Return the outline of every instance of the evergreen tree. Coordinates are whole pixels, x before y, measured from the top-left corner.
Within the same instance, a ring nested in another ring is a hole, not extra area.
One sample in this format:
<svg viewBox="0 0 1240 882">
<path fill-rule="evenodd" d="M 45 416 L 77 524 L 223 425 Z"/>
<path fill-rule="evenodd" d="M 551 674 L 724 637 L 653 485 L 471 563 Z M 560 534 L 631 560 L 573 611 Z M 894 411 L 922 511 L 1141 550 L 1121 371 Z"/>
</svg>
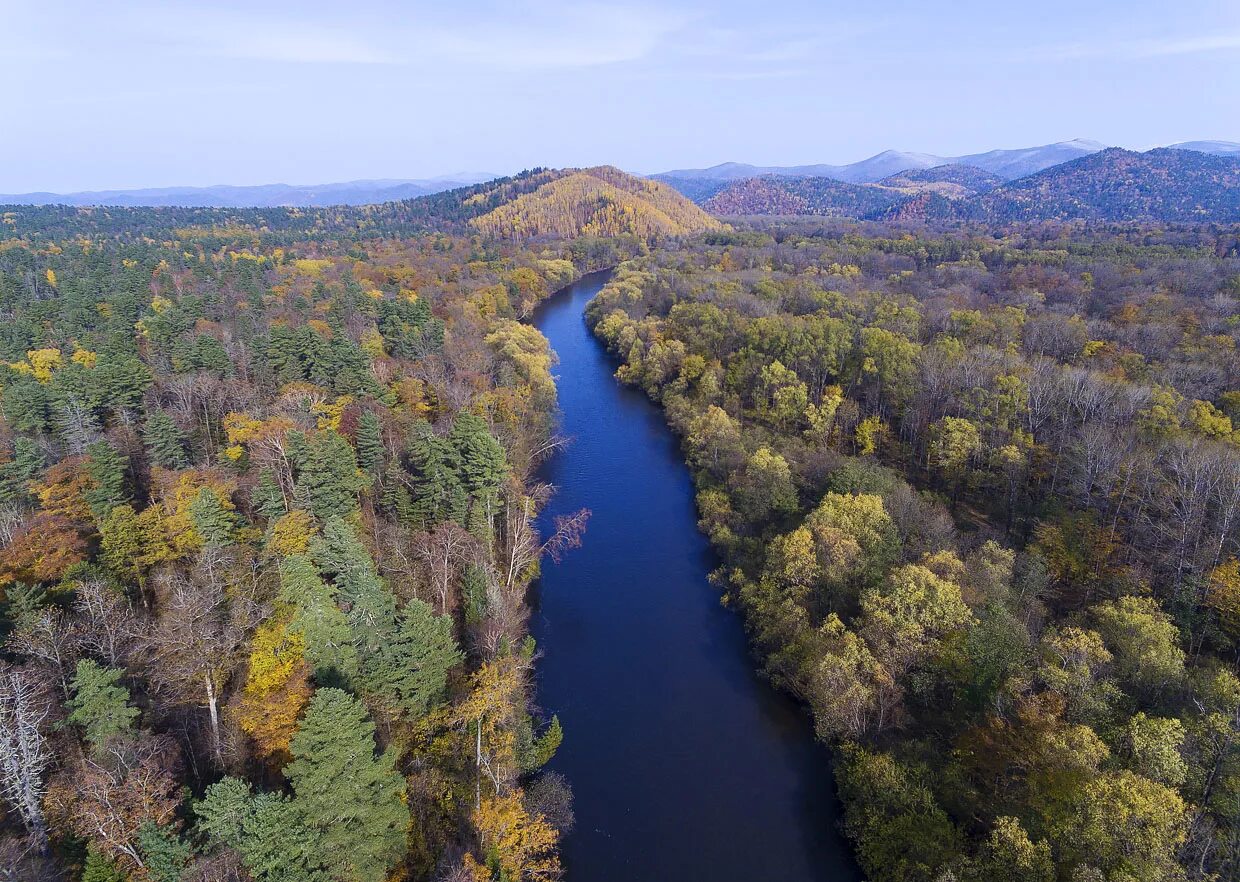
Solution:
<svg viewBox="0 0 1240 882">
<path fill-rule="evenodd" d="M 87 453 L 86 470 L 94 485 L 84 493 L 96 521 L 102 522 L 113 508 L 126 500 L 125 475 L 129 460 L 118 452 L 106 441 L 101 440 L 90 444 L 85 448 Z"/>
<path fill-rule="evenodd" d="M 347 516 L 356 506 L 356 494 L 364 485 L 364 479 L 359 478 L 357 461 L 352 447 L 344 437 L 332 430 L 322 430 L 306 440 L 297 481 L 298 497 L 305 500 L 307 508 L 319 519 Z"/>
<path fill-rule="evenodd" d="M 339 689 L 325 688 L 314 694 L 290 746 L 294 760 L 284 769 L 295 794 L 294 803 L 306 827 L 315 835 L 317 850 L 322 862 L 335 876 L 360 882 L 383 882 L 390 870 L 404 857 L 410 812 L 404 800 L 406 781 L 396 767 L 397 751 L 392 749 L 375 756 L 375 727 L 360 701 Z"/>
<path fill-rule="evenodd" d="M 130 733 L 140 712 L 128 704 L 130 696 L 129 689 L 119 684 L 123 671 L 103 667 L 88 658 L 78 662 L 71 686 L 73 695 L 66 704 L 70 712 L 67 718 L 69 723 L 82 726 L 87 741 L 97 749 L 101 748 L 112 736 Z"/>
<path fill-rule="evenodd" d="M 411 525 L 417 522 L 417 518 L 412 497 L 405 483 L 410 478 L 395 458 L 389 464 L 384 474 L 381 504 L 385 512 L 402 525 Z"/>
<path fill-rule="evenodd" d="M 173 831 L 149 821 L 138 830 L 138 841 L 146 866 L 147 874 L 153 882 L 180 882 L 182 874 L 193 854 L 193 849 Z"/>
<path fill-rule="evenodd" d="M 251 505 L 257 513 L 268 520 L 272 520 L 280 517 L 288 512 L 283 493 L 272 472 L 268 469 L 264 469 L 259 476 L 259 480 L 251 494 Z"/>
<path fill-rule="evenodd" d="M 291 627 L 305 639 L 305 656 L 319 682 L 348 682 L 357 675 L 358 659 L 353 644 L 353 634 L 345 615 L 335 603 L 335 588 L 324 582 L 311 559 L 305 555 L 289 555 L 280 564 L 280 599 L 295 608 Z"/>
<path fill-rule="evenodd" d="M 299 811 L 290 800 L 279 794 L 252 795 L 246 782 L 233 777 L 227 777 L 207 788 L 203 800 L 194 805 L 199 830 L 207 834 L 215 841 L 234 849 L 240 854 L 248 872 L 258 882 L 327 882 L 328 878 L 318 857 L 318 848 L 312 833 L 303 822 Z"/>
<path fill-rule="evenodd" d="M 51 404 L 46 388 L 42 384 L 31 378 L 21 378 L 5 383 L 0 400 L 0 406 L 7 422 L 13 430 L 38 434 L 46 432 L 50 426 Z"/>
<path fill-rule="evenodd" d="M 86 857 L 80 882 L 126 882 L 126 876 L 120 871 L 112 860 L 92 846 L 88 846 Z"/>
<path fill-rule="evenodd" d="M 455 451 L 449 442 L 435 435 L 427 425 L 414 435 L 408 450 L 411 470 L 412 500 L 412 513 L 416 523 L 426 529 L 446 519 L 464 523 L 469 498 L 455 470 Z"/>
<path fill-rule="evenodd" d="M 378 478 L 382 470 L 385 451 L 382 436 L 382 428 L 379 418 L 371 411 L 365 411 L 358 420 L 356 439 L 357 460 L 361 468 L 371 475 L 372 480 Z"/>
<path fill-rule="evenodd" d="M 189 504 L 189 513 L 195 530 L 206 545 L 213 547 L 221 547 L 232 543 L 234 534 L 238 523 L 236 514 L 225 507 L 216 492 L 207 487 L 203 487 Z"/>
<path fill-rule="evenodd" d="M 186 451 L 184 435 L 171 417 L 164 410 L 154 410 L 148 417 L 143 430 L 143 438 L 153 463 L 166 469 L 181 469 L 190 465 Z"/>
<path fill-rule="evenodd" d="M 27 438 L 20 437 L 15 440 L 12 459 L 0 466 L 0 504 L 24 504 L 31 500 L 29 484 L 39 473 L 44 466 L 44 458 L 36 443 Z"/>
<path fill-rule="evenodd" d="M 413 718 L 424 715 L 444 698 L 449 671 L 464 659 L 453 637 L 452 617 L 435 615 L 431 606 L 417 599 L 411 599 L 401 612 L 399 627 L 389 659 L 396 663 L 383 672 L 391 693 L 398 697 L 402 710 Z"/>
<path fill-rule="evenodd" d="M 462 411 L 456 416 L 449 439 L 454 449 L 459 479 L 469 497 L 469 507 L 466 527 L 476 532 L 485 526 L 489 532 L 500 488 L 507 474 L 507 465 L 503 449 L 491 434 L 484 420 L 469 411 Z"/>
</svg>

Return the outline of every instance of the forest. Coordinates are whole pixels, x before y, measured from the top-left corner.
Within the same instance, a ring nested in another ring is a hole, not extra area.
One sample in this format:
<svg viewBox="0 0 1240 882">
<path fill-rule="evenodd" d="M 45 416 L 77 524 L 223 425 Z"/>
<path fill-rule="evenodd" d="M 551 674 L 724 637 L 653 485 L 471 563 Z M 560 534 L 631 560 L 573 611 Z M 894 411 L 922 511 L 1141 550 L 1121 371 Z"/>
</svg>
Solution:
<svg viewBox="0 0 1240 882">
<path fill-rule="evenodd" d="M 1235 228 L 1063 225 L 938 233 L 841 223 L 771 222 L 680 240 L 623 264 L 586 313 L 595 333 L 621 361 L 616 376 L 657 399 L 682 442 L 697 485 L 700 526 L 721 556 L 714 578 L 728 603 L 741 609 L 766 675 L 809 705 L 818 735 L 834 745 L 845 830 L 871 882 L 1053 882 L 1154 882 L 1240 878 L 1240 530 L 1240 251 Z"/>
<path fill-rule="evenodd" d="M 606 168 L 533 172 L 406 202 L 326 209 L 3 207 L 0 223 L 0 879 L 27 882 L 535 882 L 563 876 L 558 844 L 574 823 L 571 782 L 546 767 L 569 732 L 535 700 L 538 647 L 529 635 L 529 589 L 543 566 L 584 541 L 588 510 L 535 525 L 555 489 L 539 480 L 539 465 L 570 440 L 558 434 L 554 352 L 530 320 L 538 303 L 588 272 L 615 267 L 585 319 L 618 361 L 617 377 L 659 402 L 693 472 L 701 527 L 719 556 L 714 586 L 744 618 L 762 673 L 801 701 L 833 754 L 846 831 L 871 882 L 1139 882 L 1240 880 L 1240 233 L 1234 227 L 1052 224 L 943 230 L 826 220 L 753 220 L 726 226 L 664 186 Z"/>
<path fill-rule="evenodd" d="M 535 468 L 557 445 L 552 357 L 544 338 L 522 319 L 549 293 L 587 271 L 636 253 L 631 239 L 564 241 L 532 247 L 453 232 L 411 231 L 399 218 L 426 210 L 397 205 L 388 210 L 120 210 L 13 207 L 0 248 L 0 441 L 0 642 L 0 878 L 23 882 L 70 879 L 86 882 L 223 882 L 546 879 L 558 876 L 557 840 L 572 823 L 571 792 L 560 775 L 540 771 L 559 746 L 563 729 L 534 704 L 530 675 L 539 651 L 527 634 L 526 589 L 544 559 L 578 544 L 589 513 L 562 518 L 543 536 L 533 524 L 551 489 L 535 480 Z"/>
</svg>

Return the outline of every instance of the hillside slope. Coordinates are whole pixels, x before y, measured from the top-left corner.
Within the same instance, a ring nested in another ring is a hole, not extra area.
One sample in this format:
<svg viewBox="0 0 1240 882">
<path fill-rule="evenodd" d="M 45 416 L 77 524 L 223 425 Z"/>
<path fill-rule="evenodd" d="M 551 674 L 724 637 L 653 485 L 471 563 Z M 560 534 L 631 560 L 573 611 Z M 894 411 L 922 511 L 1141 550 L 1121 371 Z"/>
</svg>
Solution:
<svg viewBox="0 0 1240 882">
<path fill-rule="evenodd" d="M 789 178 L 759 177 L 732 182 L 702 204 L 711 213 L 724 216 L 767 215 L 810 215 L 832 217 L 865 217 L 890 207 L 904 197 L 899 191 L 871 185 L 851 184 L 824 177 Z"/>
<path fill-rule="evenodd" d="M 995 223 L 1056 220 L 1080 220 L 1100 222 L 1148 221 L 1179 223 L 1240 221 L 1240 159 L 1166 148 L 1139 153 L 1113 148 L 1017 180 L 967 202 L 935 205 L 943 219 L 977 220 Z"/>
<path fill-rule="evenodd" d="M 629 175 L 608 165 L 595 168 L 546 172 L 533 178 L 520 181 L 519 189 L 507 185 L 500 194 L 480 188 L 461 202 L 466 211 L 477 205 L 494 206 L 469 220 L 469 225 L 482 233 L 504 239 L 523 239 L 544 236 L 565 237 L 635 235 L 649 240 L 721 228 L 720 222 L 666 184 Z"/>
</svg>

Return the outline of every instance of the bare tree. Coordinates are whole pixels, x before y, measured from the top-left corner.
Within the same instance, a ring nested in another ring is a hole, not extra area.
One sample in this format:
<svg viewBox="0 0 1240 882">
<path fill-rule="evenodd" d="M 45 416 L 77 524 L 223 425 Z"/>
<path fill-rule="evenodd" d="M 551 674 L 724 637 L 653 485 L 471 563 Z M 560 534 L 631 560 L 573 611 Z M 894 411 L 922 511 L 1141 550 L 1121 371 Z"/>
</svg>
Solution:
<svg viewBox="0 0 1240 882">
<path fill-rule="evenodd" d="M 42 852 L 47 847 L 47 830 L 42 805 L 44 790 L 43 774 L 49 766 L 52 756 L 43 730 L 52 711 L 53 704 L 45 684 L 33 671 L 0 663 L 0 793 L 13 808 L 29 833 L 36 848 Z"/>
</svg>

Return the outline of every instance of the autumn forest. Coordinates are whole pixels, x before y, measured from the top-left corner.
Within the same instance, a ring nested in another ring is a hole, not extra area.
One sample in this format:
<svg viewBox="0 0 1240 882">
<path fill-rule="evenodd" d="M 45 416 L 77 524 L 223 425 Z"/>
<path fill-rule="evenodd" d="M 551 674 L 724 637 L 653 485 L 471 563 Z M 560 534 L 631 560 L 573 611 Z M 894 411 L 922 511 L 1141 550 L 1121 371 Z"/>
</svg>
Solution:
<svg viewBox="0 0 1240 882">
<path fill-rule="evenodd" d="M 530 637 L 540 573 L 592 545 L 590 508 L 547 516 L 556 493 L 543 468 L 576 440 L 561 432 L 557 356 L 534 322 L 539 306 L 588 273 L 610 272 L 582 317 L 620 383 L 657 405 L 692 480 L 698 528 L 711 545 L 710 600 L 744 622 L 750 667 L 797 704 L 797 738 L 817 738 L 838 802 L 849 866 L 874 882 L 1223 882 L 1240 876 L 1240 227 L 1089 219 L 717 217 L 665 184 L 604 167 L 531 172 L 400 202 L 350 207 L 233 209 L 0 205 L 0 879 L 16 882 L 538 882 L 574 877 L 561 844 L 576 831 L 572 780 L 555 763 L 574 730 L 539 699 L 539 669 L 557 641 Z"/>
</svg>

